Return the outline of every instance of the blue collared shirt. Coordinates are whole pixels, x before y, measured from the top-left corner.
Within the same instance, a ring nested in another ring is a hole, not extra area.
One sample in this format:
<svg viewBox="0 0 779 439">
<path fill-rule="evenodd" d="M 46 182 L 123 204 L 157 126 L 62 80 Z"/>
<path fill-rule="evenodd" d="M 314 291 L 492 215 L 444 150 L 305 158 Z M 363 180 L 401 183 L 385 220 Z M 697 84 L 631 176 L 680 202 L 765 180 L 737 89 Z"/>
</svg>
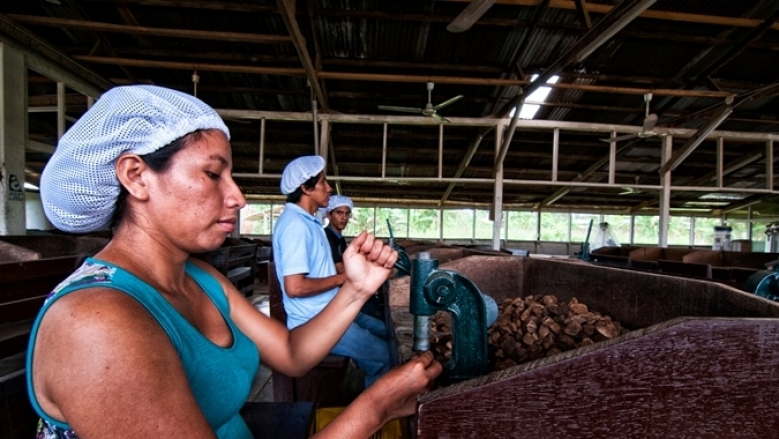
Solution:
<svg viewBox="0 0 779 439">
<path fill-rule="evenodd" d="M 305 274 L 309 277 L 316 278 L 328 277 L 336 274 L 335 266 L 332 260 L 330 246 L 319 219 L 294 203 L 286 203 L 285 208 L 275 224 L 272 241 L 276 273 L 281 285 L 284 305 L 287 316 L 287 326 L 291 329 L 304 323 L 320 312 L 332 299 L 338 291 L 338 287 L 314 296 L 299 298 L 292 298 L 288 296 L 284 286 L 284 276 L 299 274 Z"/>
</svg>

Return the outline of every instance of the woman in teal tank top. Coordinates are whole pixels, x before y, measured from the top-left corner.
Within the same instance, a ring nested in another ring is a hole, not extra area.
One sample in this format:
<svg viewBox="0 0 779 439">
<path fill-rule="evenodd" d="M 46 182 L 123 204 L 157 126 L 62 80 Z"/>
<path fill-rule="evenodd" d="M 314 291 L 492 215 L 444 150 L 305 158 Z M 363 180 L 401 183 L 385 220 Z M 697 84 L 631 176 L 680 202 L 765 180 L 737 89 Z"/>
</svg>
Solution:
<svg viewBox="0 0 779 439">
<path fill-rule="evenodd" d="M 154 86 L 129 86 L 110 89 L 62 137 L 41 178 L 41 199 L 47 216 L 60 230 L 82 234 L 111 227 L 113 235 L 107 246 L 91 258 L 51 293 L 34 324 L 27 357 L 28 389 L 32 405 L 40 415 L 39 438 L 153 438 L 248 438 L 252 436 L 239 414 L 260 362 L 289 376 L 301 376 L 325 357 L 376 289 L 387 278 L 398 254 L 365 232 L 355 239 L 344 254 L 346 281 L 332 302 L 314 319 L 290 332 L 283 324 L 262 314 L 214 268 L 189 256 L 215 249 L 235 230 L 239 210 L 247 203 L 231 175 L 232 163 L 228 128 L 212 108 L 190 95 Z M 319 434 L 323 437 L 367 437 L 391 420 L 414 413 L 416 399 L 442 370 L 428 352 L 389 372 L 362 394 Z"/>
</svg>

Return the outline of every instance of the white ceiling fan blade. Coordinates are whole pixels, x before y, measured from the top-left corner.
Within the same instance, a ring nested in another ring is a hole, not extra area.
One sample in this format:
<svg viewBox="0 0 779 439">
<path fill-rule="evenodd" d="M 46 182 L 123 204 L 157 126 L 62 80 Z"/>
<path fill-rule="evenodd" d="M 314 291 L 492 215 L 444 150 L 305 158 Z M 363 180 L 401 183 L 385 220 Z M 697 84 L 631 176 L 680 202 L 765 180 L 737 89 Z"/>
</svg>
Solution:
<svg viewBox="0 0 779 439">
<path fill-rule="evenodd" d="M 464 97 L 464 95 L 459 95 L 450 99 L 439 104 L 434 107 L 435 110 L 439 110 L 445 107 L 458 101 Z"/>
<path fill-rule="evenodd" d="M 613 141 L 617 142 L 625 140 L 629 140 L 637 137 L 637 134 L 625 134 L 625 135 L 614 137 L 616 138 L 602 138 L 598 140 L 600 140 L 608 143 Z"/>
<path fill-rule="evenodd" d="M 643 131 L 646 132 L 651 132 L 654 128 L 657 123 L 658 119 L 658 115 L 653 113 L 646 116 L 643 122 Z"/>
<path fill-rule="evenodd" d="M 420 108 L 409 107 L 397 106 L 390 106 L 380 105 L 379 104 L 378 109 L 383 110 L 403 112 L 416 113 L 420 113 L 424 110 Z"/>
<path fill-rule="evenodd" d="M 436 113 L 432 113 L 430 116 L 437 119 L 442 121 L 445 123 L 450 123 L 450 121 L 444 117 Z"/>
<path fill-rule="evenodd" d="M 447 26 L 447 30 L 454 33 L 462 32 L 467 30 L 486 13 L 486 12 L 495 2 L 495 0 L 472 0 L 470 4 Z"/>
</svg>

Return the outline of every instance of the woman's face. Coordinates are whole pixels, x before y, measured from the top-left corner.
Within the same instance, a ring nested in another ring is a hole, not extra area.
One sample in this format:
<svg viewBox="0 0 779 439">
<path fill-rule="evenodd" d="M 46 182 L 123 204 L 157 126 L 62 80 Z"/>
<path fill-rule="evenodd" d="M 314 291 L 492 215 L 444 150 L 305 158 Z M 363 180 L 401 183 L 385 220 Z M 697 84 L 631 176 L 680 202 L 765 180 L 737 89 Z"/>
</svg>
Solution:
<svg viewBox="0 0 779 439">
<path fill-rule="evenodd" d="M 218 247 L 238 226 L 238 211 L 247 203 L 232 177 L 231 147 L 225 135 L 219 130 L 208 130 L 198 139 L 191 142 L 171 157 L 170 166 L 163 173 L 152 173 L 152 186 L 149 194 L 151 226 L 156 227 L 162 234 L 161 239 L 167 239 L 175 246 L 190 252 L 199 252 L 208 251 Z"/>
</svg>

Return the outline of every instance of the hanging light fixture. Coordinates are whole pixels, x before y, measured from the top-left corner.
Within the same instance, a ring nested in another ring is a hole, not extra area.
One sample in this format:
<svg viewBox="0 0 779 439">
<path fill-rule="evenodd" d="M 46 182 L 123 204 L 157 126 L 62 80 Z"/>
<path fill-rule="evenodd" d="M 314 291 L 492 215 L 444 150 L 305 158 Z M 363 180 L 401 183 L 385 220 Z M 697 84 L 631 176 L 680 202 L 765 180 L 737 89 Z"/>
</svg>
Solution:
<svg viewBox="0 0 779 439">
<path fill-rule="evenodd" d="M 193 96 L 197 97 L 197 85 L 199 82 L 199 75 L 198 75 L 196 70 L 194 70 L 191 78 L 193 83 Z"/>
</svg>

